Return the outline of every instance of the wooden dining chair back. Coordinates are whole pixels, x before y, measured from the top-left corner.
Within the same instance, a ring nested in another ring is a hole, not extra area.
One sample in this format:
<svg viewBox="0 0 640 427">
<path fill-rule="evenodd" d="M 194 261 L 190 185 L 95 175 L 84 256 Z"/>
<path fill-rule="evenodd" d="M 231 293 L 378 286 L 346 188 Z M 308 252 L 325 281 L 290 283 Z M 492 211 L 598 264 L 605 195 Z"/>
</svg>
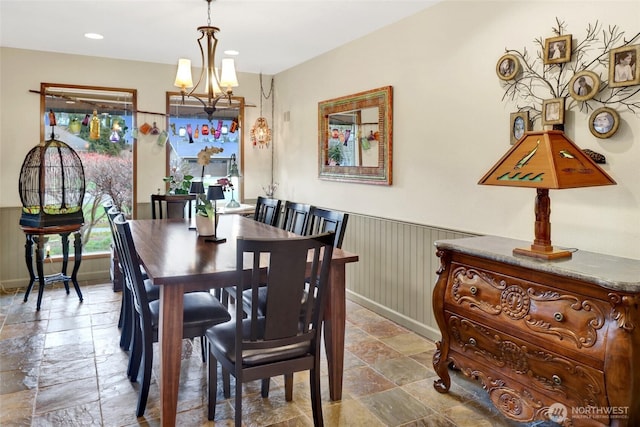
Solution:
<svg viewBox="0 0 640 427">
<path fill-rule="evenodd" d="M 254 215 L 254 220 L 274 226 L 277 226 L 281 208 L 281 200 L 277 199 L 268 198 L 260 196 L 257 199 Z"/>
<path fill-rule="evenodd" d="M 196 198 L 196 196 L 192 194 L 178 195 L 168 195 L 152 194 L 151 197 L 152 215 L 152 219 L 192 218 L 193 204 Z"/>
<path fill-rule="evenodd" d="M 246 318 L 241 304 L 236 304 L 234 321 L 214 326 L 207 330 L 206 335 L 209 344 L 208 373 L 208 419 L 213 420 L 215 416 L 217 389 L 217 363 L 221 364 L 223 375 L 230 372 L 235 378 L 235 426 L 242 426 L 242 384 L 249 381 L 262 380 L 262 397 L 268 396 L 268 382 L 270 377 L 284 375 L 290 391 L 294 372 L 309 371 L 313 417 L 315 426 L 323 425 L 322 417 L 320 385 L 320 357 L 321 335 L 324 301 L 327 295 L 329 274 L 334 239 L 333 232 L 328 234 L 282 239 L 258 239 L 238 238 L 236 260 L 237 292 L 248 287 L 255 295 L 266 284 L 268 310 L 265 316 L 259 315 L 255 306 Z M 302 298 L 306 291 L 310 297 Z M 308 284 L 305 279 L 310 276 L 311 280 Z M 291 395 L 286 395 L 287 400 L 291 400 Z"/>
<path fill-rule="evenodd" d="M 139 395 L 136 413 L 138 417 L 144 414 L 148 397 L 153 363 L 153 343 L 158 341 L 160 305 L 160 300 L 149 301 L 140 264 L 129 224 L 122 215 L 118 215 L 114 220 L 117 229 L 122 251 L 125 275 L 131 286 L 133 297 L 132 303 L 135 310 L 133 334 L 133 340 L 130 352 L 130 381 L 137 381 L 139 371 L 142 367 L 142 381 L 139 391 Z M 191 338 L 204 336 L 207 329 L 214 325 L 231 320 L 231 316 L 225 307 L 210 292 L 190 292 L 184 295 L 183 316 L 183 338 Z"/>
<path fill-rule="evenodd" d="M 333 231 L 335 234 L 334 248 L 341 248 L 345 234 L 348 218 L 348 214 L 342 212 L 330 210 L 312 206 L 309 218 L 308 225 L 307 234 L 319 234 L 324 232 Z"/>
<path fill-rule="evenodd" d="M 307 204 L 286 201 L 284 207 L 284 215 L 281 227 L 286 230 L 301 235 L 305 235 L 308 227 L 308 221 L 311 209 L 311 205 Z"/>
</svg>

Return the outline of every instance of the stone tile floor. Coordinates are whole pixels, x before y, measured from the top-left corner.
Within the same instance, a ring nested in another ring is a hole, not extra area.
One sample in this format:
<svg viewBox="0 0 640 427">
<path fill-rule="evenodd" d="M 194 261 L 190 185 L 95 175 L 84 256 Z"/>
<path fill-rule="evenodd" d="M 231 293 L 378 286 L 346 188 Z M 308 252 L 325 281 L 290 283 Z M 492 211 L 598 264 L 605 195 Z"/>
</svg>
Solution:
<svg viewBox="0 0 640 427">
<path fill-rule="evenodd" d="M 47 286 L 40 312 L 35 311 L 35 294 L 23 304 L 24 289 L 0 293 L 0 426 L 160 426 L 159 389 L 157 379 L 157 352 L 154 358 L 154 375 L 145 416 L 135 417 L 138 386 L 126 378 L 127 354 L 118 347 L 119 333 L 117 326 L 121 294 L 112 292 L 111 284 L 83 285 L 84 303 L 79 303 L 73 291 L 67 296 L 61 285 Z M 436 377 L 431 362 L 435 344 L 352 302 L 348 302 L 343 399 L 339 402 L 329 401 L 326 383 L 323 384 L 323 413 L 326 426 L 464 426 L 483 427 L 521 425 L 500 416 L 478 384 L 452 372 L 452 386 L 449 394 L 440 394 L 431 386 Z M 268 399 L 260 398 L 259 382 L 246 384 L 244 390 L 243 421 L 246 426 L 312 426 L 307 374 L 295 374 L 294 402 L 285 402 L 282 378 L 273 379 Z M 233 397 L 226 400 L 219 394 L 215 423 L 206 420 L 206 365 L 201 361 L 199 340 L 184 340 L 177 424 L 182 426 L 233 425 Z"/>
</svg>

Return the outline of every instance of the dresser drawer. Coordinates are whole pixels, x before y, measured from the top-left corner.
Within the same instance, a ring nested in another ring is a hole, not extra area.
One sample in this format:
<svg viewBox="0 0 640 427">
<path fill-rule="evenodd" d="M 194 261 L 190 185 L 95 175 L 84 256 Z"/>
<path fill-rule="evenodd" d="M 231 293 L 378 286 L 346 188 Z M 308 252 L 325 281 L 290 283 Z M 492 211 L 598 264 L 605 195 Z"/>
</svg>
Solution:
<svg viewBox="0 0 640 427">
<path fill-rule="evenodd" d="M 525 341 L 487 327 L 460 316 L 447 312 L 445 317 L 451 340 L 451 350 L 460 353 L 473 360 L 480 359 L 494 371 L 506 377 L 511 377 L 520 382 L 530 383 L 532 388 L 549 397 L 550 402 L 561 402 L 570 407 L 585 407 L 589 406 L 602 407 L 607 406 L 603 372 L 557 354 L 539 348 Z"/>
<path fill-rule="evenodd" d="M 470 266 L 452 263 L 445 294 L 445 308 L 453 312 L 464 312 L 469 318 L 482 319 L 482 323 L 494 324 L 501 329 L 507 328 L 513 336 L 525 336 L 543 346 L 550 344 L 589 355 L 595 359 L 602 359 L 605 349 L 605 339 L 607 331 L 606 315 L 611 309 L 602 301 L 510 276 Z"/>
</svg>

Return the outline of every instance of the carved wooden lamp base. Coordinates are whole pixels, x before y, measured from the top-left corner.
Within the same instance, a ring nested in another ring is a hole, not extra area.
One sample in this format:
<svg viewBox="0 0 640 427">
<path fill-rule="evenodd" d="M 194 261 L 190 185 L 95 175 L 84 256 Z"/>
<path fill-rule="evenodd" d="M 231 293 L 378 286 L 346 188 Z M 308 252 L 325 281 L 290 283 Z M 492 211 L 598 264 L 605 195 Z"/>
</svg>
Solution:
<svg viewBox="0 0 640 427">
<path fill-rule="evenodd" d="M 533 248 L 537 245 L 531 245 L 531 249 L 521 248 L 513 248 L 513 255 L 520 255 L 525 256 L 532 257 L 545 260 L 555 260 L 565 258 L 572 258 L 572 252 L 565 250 L 556 249 L 551 246 L 551 250 L 540 250 Z"/>
<path fill-rule="evenodd" d="M 555 249 L 551 244 L 550 233 L 551 229 L 550 218 L 550 201 L 548 189 L 537 189 L 537 195 L 535 205 L 535 239 L 530 249 L 522 248 L 515 248 L 512 255 L 520 255 L 532 257 L 545 260 L 554 260 L 572 257 L 572 252 L 565 250 Z"/>
</svg>

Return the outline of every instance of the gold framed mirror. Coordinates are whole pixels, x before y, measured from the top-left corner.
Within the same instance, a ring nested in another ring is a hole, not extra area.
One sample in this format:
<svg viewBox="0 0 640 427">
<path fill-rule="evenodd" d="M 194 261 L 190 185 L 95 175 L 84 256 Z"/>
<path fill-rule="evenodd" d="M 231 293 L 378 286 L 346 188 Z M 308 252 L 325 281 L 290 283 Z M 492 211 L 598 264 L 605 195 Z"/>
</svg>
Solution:
<svg viewBox="0 0 640 427">
<path fill-rule="evenodd" d="M 393 123 L 392 100 L 392 86 L 387 86 L 342 97 L 319 102 L 318 107 L 318 146 L 319 178 L 325 180 L 353 182 L 381 185 L 392 185 L 392 131 Z"/>
</svg>

